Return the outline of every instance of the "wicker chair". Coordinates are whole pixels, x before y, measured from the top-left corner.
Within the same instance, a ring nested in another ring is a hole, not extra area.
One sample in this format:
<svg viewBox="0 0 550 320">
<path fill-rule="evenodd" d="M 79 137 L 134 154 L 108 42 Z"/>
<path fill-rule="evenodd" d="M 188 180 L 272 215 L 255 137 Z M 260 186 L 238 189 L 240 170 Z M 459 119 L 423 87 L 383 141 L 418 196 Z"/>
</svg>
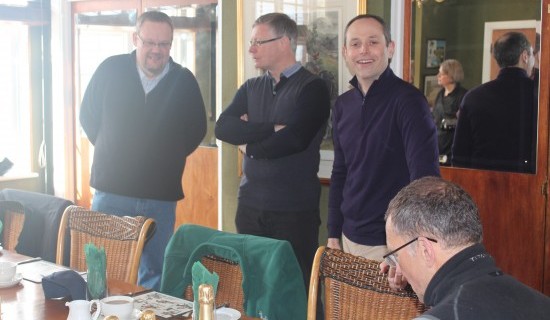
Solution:
<svg viewBox="0 0 550 320">
<path fill-rule="evenodd" d="M 145 242 L 154 227 L 154 220 L 143 216 L 131 217 L 121 217 L 94 211 L 73 205 L 66 208 L 61 221 L 58 237 L 57 258 L 57 264 L 63 264 L 66 241 L 70 246 L 70 267 L 79 271 L 87 270 L 85 258 L 84 245 L 93 242 L 96 246 L 105 248 L 107 260 L 107 274 L 109 278 L 121 280 L 131 283 L 137 283 L 139 263 Z"/>
<path fill-rule="evenodd" d="M 15 201 L 1 200 L 0 203 L 0 219 L 3 223 L 2 240 L 2 244 L 3 248 L 11 251 L 15 251 L 19 238 L 23 228 L 25 217 L 24 209 L 23 205 L 19 202 Z"/>
<path fill-rule="evenodd" d="M 217 273 L 219 277 L 219 282 L 216 295 L 216 305 L 226 304 L 227 306 L 237 310 L 243 314 L 244 295 L 242 287 L 242 272 L 239 263 L 213 255 L 208 255 L 201 258 L 201 263 L 211 272 Z M 184 299 L 191 301 L 195 300 L 194 299 L 192 287 L 190 284 L 184 292 Z"/>
<path fill-rule="evenodd" d="M 319 291 L 320 282 L 324 287 L 325 318 L 331 320 L 344 319 L 349 320 L 390 319 L 394 320 L 411 319 L 424 312 L 426 309 L 411 289 L 400 292 L 392 291 L 387 282 L 387 276 L 379 273 L 379 262 L 356 256 L 336 250 L 321 246 L 316 253 L 313 265 L 309 291 L 308 306 L 308 320 L 314 320 L 316 316 L 317 295 Z"/>
</svg>

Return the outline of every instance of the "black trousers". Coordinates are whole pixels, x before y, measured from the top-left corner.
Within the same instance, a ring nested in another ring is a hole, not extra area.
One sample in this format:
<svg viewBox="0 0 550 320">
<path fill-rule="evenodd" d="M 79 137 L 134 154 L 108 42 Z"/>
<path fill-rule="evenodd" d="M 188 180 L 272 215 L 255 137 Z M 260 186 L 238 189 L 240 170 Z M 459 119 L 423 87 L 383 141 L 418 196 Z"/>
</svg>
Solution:
<svg viewBox="0 0 550 320">
<path fill-rule="evenodd" d="M 314 258 L 317 249 L 319 245 L 319 227 L 321 223 L 320 214 L 319 210 L 305 211 L 294 211 L 290 212 L 263 210 L 252 208 L 239 203 L 235 220 L 237 232 L 241 234 L 247 234 L 289 241 L 293 249 L 301 269 L 307 295 L 309 287 L 311 271 Z M 323 319 L 322 304 L 319 296 L 317 302 L 317 319 Z"/>
<path fill-rule="evenodd" d="M 311 271 L 314 256 L 319 244 L 318 242 L 320 221 L 320 215 L 319 210 L 309 211 L 284 212 L 278 211 L 260 210 L 245 206 L 239 203 L 235 220 L 237 232 L 241 234 L 247 234 L 289 241 L 293 249 L 303 274 L 306 291 L 308 290 Z"/>
</svg>

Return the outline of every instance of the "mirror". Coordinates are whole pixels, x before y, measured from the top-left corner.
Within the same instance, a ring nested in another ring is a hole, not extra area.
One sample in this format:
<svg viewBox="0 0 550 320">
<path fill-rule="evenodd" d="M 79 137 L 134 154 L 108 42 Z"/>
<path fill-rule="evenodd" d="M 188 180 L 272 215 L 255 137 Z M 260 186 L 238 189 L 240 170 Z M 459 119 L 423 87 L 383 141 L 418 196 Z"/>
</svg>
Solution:
<svg viewBox="0 0 550 320">
<path fill-rule="evenodd" d="M 536 34 L 540 34 L 541 0 L 413 0 L 412 11 L 411 54 L 410 81 L 425 94 L 432 108 L 437 95 L 442 89 L 438 84 L 437 76 L 441 63 L 448 59 L 456 59 L 461 63 L 465 77 L 460 83 L 465 89 L 471 89 L 496 78 L 499 68 L 491 53 L 491 44 L 500 36 L 509 31 L 518 31 L 525 34 L 535 50 Z M 456 166 L 518 172 L 535 173 L 538 99 L 534 101 L 532 128 L 534 143 L 528 146 L 532 165 L 527 168 L 508 166 L 481 166 L 477 164 L 453 163 L 441 155 L 440 160 L 441 166 Z M 538 76 L 532 94 L 538 93 Z M 505 159 L 498 159 L 494 162 L 505 162 Z"/>
</svg>

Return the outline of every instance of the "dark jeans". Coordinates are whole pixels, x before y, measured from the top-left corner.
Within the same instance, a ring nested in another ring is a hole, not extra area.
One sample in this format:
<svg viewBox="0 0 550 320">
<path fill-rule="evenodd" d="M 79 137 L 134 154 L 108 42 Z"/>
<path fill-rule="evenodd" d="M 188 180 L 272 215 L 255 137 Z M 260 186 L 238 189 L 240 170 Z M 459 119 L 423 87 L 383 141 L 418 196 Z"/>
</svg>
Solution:
<svg viewBox="0 0 550 320">
<path fill-rule="evenodd" d="M 173 233 L 175 221 L 176 201 L 164 201 L 148 199 L 141 199 L 123 196 L 96 190 L 93 200 L 92 210 L 99 211 L 119 216 L 127 215 L 132 216 L 142 215 L 155 219 L 155 231 L 153 235 L 147 242 L 144 247 L 140 262 L 138 273 L 138 284 L 144 287 L 159 291 L 162 273 L 165 249 Z"/>
<path fill-rule="evenodd" d="M 306 292 L 307 294 L 309 287 L 311 270 L 315 254 L 319 244 L 318 240 L 319 236 L 319 227 L 321 222 L 319 210 L 305 211 L 292 211 L 288 212 L 264 210 L 257 209 L 246 206 L 239 203 L 235 220 L 237 232 L 241 234 L 247 234 L 289 241 L 293 249 L 302 271 Z M 318 314 L 320 310 L 321 302 L 318 298 Z M 321 314 L 317 319 L 323 319 Z"/>
</svg>

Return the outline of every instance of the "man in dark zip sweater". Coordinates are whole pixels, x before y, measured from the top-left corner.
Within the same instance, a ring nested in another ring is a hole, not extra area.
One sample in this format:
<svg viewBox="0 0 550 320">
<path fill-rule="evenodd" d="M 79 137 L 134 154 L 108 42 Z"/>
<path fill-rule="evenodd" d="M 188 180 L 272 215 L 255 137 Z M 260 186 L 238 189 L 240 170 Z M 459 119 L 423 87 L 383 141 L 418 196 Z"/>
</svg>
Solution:
<svg viewBox="0 0 550 320">
<path fill-rule="evenodd" d="M 329 199 L 328 232 L 328 246 L 371 259 L 380 260 L 387 250 L 385 246 L 384 215 L 390 200 L 399 190 L 410 182 L 424 176 L 439 176 L 438 150 L 436 130 L 426 99 L 420 91 L 396 76 L 389 67 L 389 61 L 393 55 L 394 47 L 388 28 L 380 17 L 368 14 L 358 16 L 350 21 L 346 28 L 343 52 L 349 69 L 354 76 L 350 82 L 352 88 L 338 97 L 333 112 L 334 161 L 332 172 Z"/>
<path fill-rule="evenodd" d="M 95 190 L 92 206 L 93 210 L 114 214 L 132 216 L 141 215 L 155 218 L 156 231 L 145 246 L 140 265 L 138 280 L 140 285 L 159 290 L 164 250 L 174 229 L 176 202 L 184 197 L 181 182 L 187 156 L 196 149 L 206 132 L 206 118 L 204 104 L 197 81 L 191 72 L 173 61 L 169 56 L 173 34 L 172 20 L 165 13 L 150 11 L 139 17 L 133 38 L 136 49 L 133 53 L 108 57 L 96 70 L 88 85 L 81 105 L 80 116 L 81 125 L 94 147 L 94 155 L 90 184 Z"/>
</svg>

